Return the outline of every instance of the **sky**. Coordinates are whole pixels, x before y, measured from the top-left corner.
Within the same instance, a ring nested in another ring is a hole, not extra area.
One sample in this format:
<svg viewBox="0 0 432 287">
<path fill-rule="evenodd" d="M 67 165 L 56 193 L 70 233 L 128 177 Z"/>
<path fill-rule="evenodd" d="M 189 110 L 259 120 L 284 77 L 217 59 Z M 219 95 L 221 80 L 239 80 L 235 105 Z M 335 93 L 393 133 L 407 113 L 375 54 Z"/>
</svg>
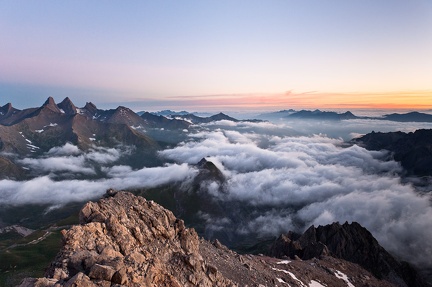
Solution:
<svg viewBox="0 0 432 287">
<path fill-rule="evenodd" d="M 424 0 L 281 1 L 277 0 L 265 1 L 187 1 L 44 1 L 0 0 L 0 106 L 10 101 L 18 108 L 40 105 L 50 95 L 58 102 L 68 95 L 79 107 L 92 100 L 98 107 L 113 107 L 125 105 L 135 110 L 185 109 L 190 110 L 277 110 L 291 108 L 383 108 L 432 109 L 432 1 Z"/>
</svg>

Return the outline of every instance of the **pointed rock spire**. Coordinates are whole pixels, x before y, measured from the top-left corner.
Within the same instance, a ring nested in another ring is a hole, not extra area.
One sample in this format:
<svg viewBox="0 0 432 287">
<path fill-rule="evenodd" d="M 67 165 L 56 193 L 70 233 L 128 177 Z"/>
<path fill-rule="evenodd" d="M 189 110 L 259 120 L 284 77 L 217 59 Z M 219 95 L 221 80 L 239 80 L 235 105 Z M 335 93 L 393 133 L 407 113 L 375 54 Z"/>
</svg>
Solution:
<svg viewBox="0 0 432 287">
<path fill-rule="evenodd" d="M 44 107 L 49 109 L 55 112 L 61 113 L 54 100 L 52 97 L 49 97 L 42 106 L 43 109 Z"/>
<path fill-rule="evenodd" d="M 75 105 L 73 103 L 69 98 L 70 97 L 66 97 L 62 102 L 57 105 L 58 108 L 64 111 L 65 114 L 69 115 L 73 115 L 77 113 L 77 109 Z"/>
<path fill-rule="evenodd" d="M 97 111 L 97 107 L 91 102 L 87 102 L 85 106 L 84 105 L 84 109 L 85 109 L 90 112 L 92 113 Z"/>
<path fill-rule="evenodd" d="M 11 103 L 8 103 L 4 105 L 5 106 L 0 107 L 0 111 L 1 115 L 5 115 L 12 111 L 13 109 L 14 111 L 14 109 Z"/>
</svg>

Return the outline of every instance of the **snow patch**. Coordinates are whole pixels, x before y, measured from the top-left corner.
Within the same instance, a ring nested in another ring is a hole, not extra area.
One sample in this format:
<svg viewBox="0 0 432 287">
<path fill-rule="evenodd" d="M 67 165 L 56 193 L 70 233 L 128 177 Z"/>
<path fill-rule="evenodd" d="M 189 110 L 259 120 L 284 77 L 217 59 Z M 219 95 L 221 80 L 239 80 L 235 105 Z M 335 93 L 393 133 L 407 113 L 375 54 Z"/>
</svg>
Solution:
<svg viewBox="0 0 432 287">
<path fill-rule="evenodd" d="M 34 130 L 36 131 L 34 132 L 41 133 L 45 130 L 43 129 L 39 129 L 41 130 Z"/>
<path fill-rule="evenodd" d="M 310 284 L 309 282 L 309 287 L 325 287 L 327 286 L 323 285 L 317 281 L 313 280 L 311 280 Z"/>
<path fill-rule="evenodd" d="M 12 226 L 7 226 L 3 228 L 0 229 L 0 234 L 11 232 L 15 232 L 21 235 L 21 236 L 25 237 L 33 233 L 35 231 L 19 225 L 10 225 Z"/>
<path fill-rule="evenodd" d="M 28 148 L 33 149 L 40 149 L 40 148 L 36 146 L 31 144 L 27 144 Z"/>
<path fill-rule="evenodd" d="M 130 128 L 132 128 L 134 130 L 138 130 L 145 131 L 144 127 L 142 125 L 136 126 L 132 126 L 134 125 L 130 126 Z"/>
<path fill-rule="evenodd" d="M 276 279 L 279 283 L 283 283 L 289 286 L 291 286 L 289 284 L 282 279 L 280 278 L 276 278 Z"/>
<path fill-rule="evenodd" d="M 65 114 L 64 113 L 66 112 L 62 109 L 59 109 L 61 113 Z"/>
<path fill-rule="evenodd" d="M 286 270 L 274 268 L 272 268 L 273 270 L 285 273 L 289 275 L 303 287 L 308 287 L 292 273 Z"/>
<path fill-rule="evenodd" d="M 180 120 L 187 122 L 191 124 L 192 124 L 194 123 L 190 120 L 186 118 L 176 117 L 173 119 Z"/>
<path fill-rule="evenodd" d="M 90 141 L 96 141 L 96 138 L 89 138 Z"/>
<path fill-rule="evenodd" d="M 282 260 L 282 261 L 275 263 L 278 264 L 288 264 L 292 262 L 289 260 Z"/>
<path fill-rule="evenodd" d="M 348 287 L 356 287 L 348 280 L 348 276 L 340 271 L 336 270 L 335 276 L 340 279 L 344 280 L 347 284 Z"/>
</svg>

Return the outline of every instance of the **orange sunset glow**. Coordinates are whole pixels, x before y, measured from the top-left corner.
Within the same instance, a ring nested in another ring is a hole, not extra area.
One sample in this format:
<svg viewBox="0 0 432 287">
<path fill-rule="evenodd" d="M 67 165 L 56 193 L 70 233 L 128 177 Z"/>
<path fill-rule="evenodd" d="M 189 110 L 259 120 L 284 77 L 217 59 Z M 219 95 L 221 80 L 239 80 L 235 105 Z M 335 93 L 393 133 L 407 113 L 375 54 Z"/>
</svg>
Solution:
<svg viewBox="0 0 432 287">
<path fill-rule="evenodd" d="M 328 93 L 314 92 L 298 93 L 292 91 L 283 93 L 260 93 L 240 94 L 218 95 L 199 96 L 179 97 L 170 97 L 166 99 L 167 102 L 174 101 L 181 101 L 187 106 L 206 109 L 212 108 L 216 109 L 218 108 L 230 110 L 240 109 L 261 109 L 266 110 L 290 108 L 297 109 L 314 109 L 316 108 L 329 109 L 341 108 L 346 109 L 408 109 L 419 110 L 432 109 L 432 91 L 416 91 L 364 93 Z"/>
</svg>

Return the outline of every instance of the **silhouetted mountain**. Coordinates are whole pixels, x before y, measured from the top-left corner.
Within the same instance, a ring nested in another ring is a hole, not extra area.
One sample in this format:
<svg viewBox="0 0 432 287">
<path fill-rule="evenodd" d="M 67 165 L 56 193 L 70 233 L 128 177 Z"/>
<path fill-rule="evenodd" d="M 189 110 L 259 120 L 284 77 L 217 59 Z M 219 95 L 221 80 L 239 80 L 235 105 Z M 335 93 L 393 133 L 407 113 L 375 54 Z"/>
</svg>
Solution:
<svg viewBox="0 0 432 287">
<path fill-rule="evenodd" d="M 297 256 L 303 260 L 307 260 L 324 256 L 330 256 L 342 259 L 358 264 L 367 270 L 373 273 L 377 278 L 384 279 L 397 285 L 404 283 L 408 286 L 426 286 L 414 269 L 406 263 L 399 262 L 382 247 L 379 244 L 369 231 L 356 222 L 349 224 L 347 222 L 342 225 L 335 223 L 329 225 L 316 227 L 312 226 L 301 235 L 296 234 L 291 232 L 280 236 L 273 245 L 270 252 L 271 256 L 280 257 L 287 256 L 293 258 Z"/>
<path fill-rule="evenodd" d="M 46 101 L 42 106 L 41 109 L 47 108 L 56 113 L 61 113 L 60 109 L 57 106 L 57 105 L 52 97 L 49 97 Z"/>
<path fill-rule="evenodd" d="M 373 132 L 351 141 L 371 150 L 388 150 L 392 152 L 394 160 L 401 162 L 401 165 L 407 170 L 408 174 L 423 175 L 432 175 L 432 130 L 421 129 L 414 132 L 415 133 L 391 132 L 387 133 Z"/>
<path fill-rule="evenodd" d="M 190 113 L 186 111 L 174 112 L 176 111 L 168 110 L 161 110 L 163 111 L 155 112 L 150 113 L 157 116 L 173 117 L 177 116 L 181 116 L 190 114 L 194 114 L 195 113 Z M 137 114 L 142 114 L 145 112 L 141 112 Z"/>
<path fill-rule="evenodd" d="M 3 117 L 12 113 L 15 111 L 18 111 L 14 108 L 13 108 L 11 103 L 8 103 L 4 105 L 5 106 L 0 107 L 0 117 Z"/>
<path fill-rule="evenodd" d="M 120 106 L 115 109 L 112 109 L 104 111 L 99 111 L 100 115 L 97 119 L 98 120 L 109 123 L 122 124 L 124 124 L 137 127 L 141 125 L 143 128 L 145 125 L 145 123 L 142 118 L 130 109 L 123 106 Z"/>
<path fill-rule="evenodd" d="M 395 113 L 386 115 L 382 118 L 385 120 L 403 122 L 432 122 L 432 115 L 418 112 L 410 112 L 405 114 L 401 114 Z"/>
<path fill-rule="evenodd" d="M 324 120 L 331 120 L 335 121 L 352 119 L 356 119 L 357 117 L 349 111 L 342 113 L 330 112 L 317 110 L 311 111 L 305 110 L 301 110 L 303 111 L 296 112 L 289 115 L 285 118 L 294 119 L 303 119 Z"/>
<path fill-rule="evenodd" d="M 158 116 L 151 113 L 145 112 L 141 115 L 141 118 L 145 120 L 146 125 L 153 128 L 176 129 L 187 129 L 190 125 L 190 123 L 186 121 L 180 119 L 170 118 L 160 115 Z"/>
<path fill-rule="evenodd" d="M 296 112 L 295 110 L 291 109 L 287 110 L 283 110 L 274 112 L 263 113 L 256 116 L 255 118 L 260 119 L 270 120 L 271 119 L 275 120 L 278 119 L 282 119 Z"/>
<path fill-rule="evenodd" d="M 103 111 L 104 110 L 100 110 L 91 102 L 87 102 L 84 107 L 77 110 L 79 114 L 83 115 L 89 118 L 96 119 L 98 119 Z"/>
<path fill-rule="evenodd" d="M 187 120 L 194 124 L 210 123 L 211 122 L 215 121 L 226 120 L 236 122 L 240 121 L 227 115 L 223 113 L 219 113 L 208 117 L 201 117 L 191 114 L 189 114 L 177 117 L 179 119 Z"/>
<path fill-rule="evenodd" d="M 12 107 L 13 106 L 9 103 L 7 104 L 1 108 L 0 117 L 0 125 L 12 125 L 19 122 L 24 119 L 38 109 L 36 108 L 31 108 L 23 110 L 16 109 Z"/>
</svg>

